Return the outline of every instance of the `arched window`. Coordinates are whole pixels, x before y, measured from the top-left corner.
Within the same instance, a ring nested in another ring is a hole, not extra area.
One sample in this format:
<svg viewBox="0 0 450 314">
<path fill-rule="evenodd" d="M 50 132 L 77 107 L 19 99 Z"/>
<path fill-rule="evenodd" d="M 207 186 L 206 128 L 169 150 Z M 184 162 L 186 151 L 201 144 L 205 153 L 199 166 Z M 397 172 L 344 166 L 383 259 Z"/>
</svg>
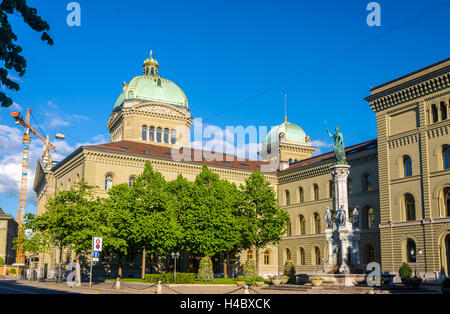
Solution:
<svg viewBox="0 0 450 314">
<path fill-rule="evenodd" d="M 157 142 L 160 143 L 162 142 L 162 128 L 158 127 L 157 130 Z"/>
<path fill-rule="evenodd" d="M 446 120 L 447 118 L 447 104 L 446 106 L 445 102 L 441 102 L 440 105 L 441 116 L 441 120 Z"/>
<path fill-rule="evenodd" d="M 443 153 L 444 169 L 450 169 L 450 146 L 448 145 L 444 145 L 443 148 Z"/>
<path fill-rule="evenodd" d="M 348 194 L 351 195 L 353 191 L 352 179 L 350 178 L 348 178 L 347 181 Z"/>
<path fill-rule="evenodd" d="M 301 186 L 299 189 L 299 199 L 300 203 L 304 203 L 304 190 Z"/>
<path fill-rule="evenodd" d="M 372 184 L 372 177 L 367 173 L 366 173 L 362 176 L 363 190 L 363 191 L 368 192 L 366 191 L 371 191 L 373 187 Z"/>
<path fill-rule="evenodd" d="M 293 164 L 292 163 L 292 159 L 289 159 L 289 165 Z"/>
<path fill-rule="evenodd" d="M 313 188 L 314 190 L 314 200 L 319 200 L 319 188 L 317 184 L 314 184 Z"/>
<path fill-rule="evenodd" d="M 444 211 L 447 217 L 450 217 L 450 188 L 448 187 L 446 188 L 445 188 L 443 192 L 444 196 Z"/>
<path fill-rule="evenodd" d="M 266 250 L 264 254 L 264 265 L 270 265 L 270 251 L 268 250 Z"/>
<path fill-rule="evenodd" d="M 321 232 L 321 228 L 320 215 L 318 213 L 314 213 L 314 228 L 315 234 L 320 234 Z"/>
<path fill-rule="evenodd" d="M 142 140 L 146 141 L 147 139 L 147 126 L 143 125 L 145 126 L 142 126 Z"/>
<path fill-rule="evenodd" d="M 289 248 L 287 248 L 286 251 L 286 258 L 287 262 L 288 260 L 292 260 L 292 257 L 291 252 Z"/>
<path fill-rule="evenodd" d="M 304 216 L 302 215 L 300 215 L 299 218 L 299 231 L 300 235 L 305 235 L 306 233 L 306 221 Z"/>
<path fill-rule="evenodd" d="M 416 261 L 416 246 L 415 242 L 412 239 L 408 239 L 407 242 L 406 246 L 406 250 L 407 262 L 411 263 L 415 263 Z"/>
<path fill-rule="evenodd" d="M 155 142 L 155 127 L 153 126 L 152 125 L 149 129 L 149 139 L 151 142 Z"/>
<path fill-rule="evenodd" d="M 169 141 L 169 129 L 167 128 L 165 129 L 164 130 L 164 143 L 167 143 L 168 145 Z"/>
<path fill-rule="evenodd" d="M 405 194 L 405 201 L 406 219 L 407 221 L 411 221 L 416 220 L 415 205 L 415 200 L 413 196 L 412 195 L 408 193 L 409 194 Z"/>
<path fill-rule="evenodd" d="M 129 180 L 129 186 L 130 188 L 133 187 L 134 183 L 136 182 L 136 178 L 134 177 L 130 177 Z"/>
<path fill-rule="evenodd" d="M 287 224 L 287 236 L 291 236 L 292 234 L 292 230 L 291 223 L 290 220 Z"/>
<path fill-rule="evenodd" d="M 177 130 L 173 129 L 171 131 L 171 144 L 176 144 L 176 131 Z"/>
<path fill-rule="evenodd" d="M 329 184 L 329 197 L 331 198 L 335 196 L 335 186 L 334 181 L 330 181 Z"/>
<path fill-rule="evenodd" d="M 161 87 L 162 86 L 161 81 L 161 79 L 158 79 L 157 84 L 157 86 Z"/>
<path fill-rule="evenodd" d="M 432 104 L 431 109 L 432 118 L 432 122 L 434 123 L 438 122 L 438 110 L 436 105 L 434 104 Z"/>
<path fill-rule="evenodd" d="M 320 249 L 317 247 L 314 248 L 315 261 L 315 265 L 321 265 L 321 260 Z"/>
<path fill-rule="evenodd" d="M 290 204 L 290 193 L 287 189 L 285 192 L 286 202 L 286 206 L 289 206 Z"/>
<path fill-rule="evenodd" d="M 110 174 L 107 174 L 105 178 L 105 190 L 108 190 L 112 188 L 113 178 L 114 177 Z"/>
<path fill-rule="evenodd" d="M 248 250 L 247 253 L 247 260 L 253 260 L 253 251 L 252 250 Z"/>
<path fill-rule="evenodd" d="M 372 245 L 369 244 L 367 247 L 367 263 L 370 263 L 375 261 L 375 251 Z"/>
<path fill-rule="evenodd" d="M 406 156 L 403 157 L 403 161 L 404 175 L 406 177 L 412 176 L 412 162 L 410 157 L 406 155 Z"/>
<path fill-rule="evenodd" d="M 154 68 L 152 66 L 151 71 L 151 75 L 154 75 Z"/>
<path fill-rule="evenodd" d="M 366 220 L 365 224 L 368 229 L 371 229 L 375 227 L 375 221 L 374 212 L 373 208 L 369 207 L 367 207 L 366 210 Z"/>
<path fill-rule="evenodd" d="M 306 263 L 306 261 L 305 250 L 302 248 L 301 247 L 299 251 L 300 255 L 300 265 L 305 265 Z"/>
</svg>

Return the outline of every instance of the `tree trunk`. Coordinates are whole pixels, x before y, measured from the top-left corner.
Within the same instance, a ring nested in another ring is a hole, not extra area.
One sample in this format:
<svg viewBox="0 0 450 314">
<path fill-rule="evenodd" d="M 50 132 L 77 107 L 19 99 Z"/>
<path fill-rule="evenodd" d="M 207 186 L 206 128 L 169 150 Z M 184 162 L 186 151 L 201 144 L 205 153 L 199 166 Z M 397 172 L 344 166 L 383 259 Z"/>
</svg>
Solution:
<svg viewBox="0 0 450 314">
<path fill-rule="evenodd" d="M 227 269 L 227 254 L 225 254 L 224 257 L 223 265 L 224 273 L 224 278 L 228 278 Z"/>
<path fill-rule="evenodd" d="M 259 276 L 260 267 L 259 260 L 259 248 L 257 245 L 256 250 L 256 254 L 255 252 L 256 258 L 256 276 Z"/>
<path fill-rule="evenodd" d="M 63 249 L 62 245 L 60 245 L 59 258 L 58 275 L 58 282 L 62 282 L 62 272 L 61 268 L 62 260 L 62 255 Z"/>
<path fill-rule="evenodd" d="M 118 255 L 119 260 L 118 263 L 118 278 L 122 278 L 122 256 L 120 255 Z"/>
<path fill-rule="evenodd" d="M 142 254 L 142 266 L 141 279 L 145 279 L 146 269 L 146 249 L 143 249 Z"/>
</svg>

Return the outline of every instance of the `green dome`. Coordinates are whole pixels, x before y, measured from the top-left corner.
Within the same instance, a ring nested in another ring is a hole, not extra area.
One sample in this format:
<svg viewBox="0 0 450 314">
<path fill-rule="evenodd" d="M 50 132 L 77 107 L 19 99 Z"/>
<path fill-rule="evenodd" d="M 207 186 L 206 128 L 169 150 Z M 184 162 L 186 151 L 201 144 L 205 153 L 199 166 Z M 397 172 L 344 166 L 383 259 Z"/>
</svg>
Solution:
<svg viewBox="0 0 450 314">
<path fill-rule="evenodd" d="M 280 133 L 285 133 L 284 140 L 292 142 L 306 143 L 306 134 L 300 126 L 287 122 L 285 122 L 271 129 L 266 138 L 266 144 L 267 146 L 271 144 L 279 141 Z"/>
<path fill-rule="evenodd" d="M 160 77 L 158 72 L 159 68 L 159 65 L 156 60 L 152 58 L 152 52 L 150 58 L 146 59 L 143 66 L 144 68 L 144 75 L 134 77 L 128 85 L 124 83 L 122 92 L 115 104 L 114 108 L 121 106 L 125 100 L 139 100 L 155 102 L 180 106 L 188 108 L 188 102 L 185 94 L 176 84 L 169 80 Z"/>
<path fill-rule="evenodd" d="M 188 102 L 184 93 L 176 84 L 169 80 L 157 76 L 147 75 L 134 77 L 128 85 L 124 85 L 123 91 L 116 102 L 114 108 L 120 106 L 125 100 L 132 99 L 149 101 L 181 106 L 188 108 Z"/>
</svg>

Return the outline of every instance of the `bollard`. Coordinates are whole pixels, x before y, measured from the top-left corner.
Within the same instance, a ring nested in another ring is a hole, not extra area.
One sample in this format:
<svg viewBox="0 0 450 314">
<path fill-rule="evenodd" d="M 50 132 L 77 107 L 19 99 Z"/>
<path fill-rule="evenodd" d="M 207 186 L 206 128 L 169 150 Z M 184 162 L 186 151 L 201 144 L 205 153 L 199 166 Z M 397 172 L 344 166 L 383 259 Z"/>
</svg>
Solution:
<svg viewBox="0 0 450 314">
<path fill-rule="evenodd" d="M 156 294 L 162 294 L 162 290 L 161 281 L 158 281 L 157 287 Z"/>
<path fill-rule="evenodd" d="M 118 290 L 122 289 L 121 288 L 120 278 L 118 277 L 117 276 L 115 288 Z"/>
<path fill-rule="evenodd" d="M 246 284 L 243 288 L 244 290 L 244 294 L 249 294 L 249 288 Z"/>
</svg>

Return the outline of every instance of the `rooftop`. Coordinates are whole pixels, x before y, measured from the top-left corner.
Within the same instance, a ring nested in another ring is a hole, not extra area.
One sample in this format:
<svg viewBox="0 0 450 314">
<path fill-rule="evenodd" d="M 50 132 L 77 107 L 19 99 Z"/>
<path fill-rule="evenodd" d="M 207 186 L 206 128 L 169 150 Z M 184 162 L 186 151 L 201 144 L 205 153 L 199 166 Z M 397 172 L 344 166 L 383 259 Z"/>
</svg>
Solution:
<svg viewBox="0 0 450 314">
<path fill-rule="evenodd" d="M 212 166 L 222 167 L 243 170 L 254 171 L 275 172 L 274 166 L 268 162 L 244 159 L 238 157 L 217 152 L 218 153 L 189 148 L 183 148 L 184 152 L 180 147 L 179 153 L 183 153 L 183 161 L 191 163 L 204 164 Z M 85 146 L 82 148 L 106 151 L 108 152 L 134 155 L 152 158 L 172 160 L 174 156 L 172 154 L 172 148 L 158 145 L 127 141 L 121 141 L 117 142 L 90 146 Z M 202 160 L 201 161 L 193 160 L 197 156 L 201 156 Z M 217 161 L 215 157 L 219 157 Z M 63 160 L 60 164 L 64 164 Z"/>
<path fill-rule="evenodd" d="M 281 172 L 291 171 L 295 169 L 300 169 L 303 167 L 309 166 L 323 162 L 333 161 L 335 157 L 335 152 L 329 152 L 324 154 L 313 157 L 299 161 L 293 164 L 287 169 Z M 363 151 L 378 147 L 377 146 L 377 139 L 372 140 L 361 143 L 347 147 L 345 150 L 347 156 Z"/>
</svg>

